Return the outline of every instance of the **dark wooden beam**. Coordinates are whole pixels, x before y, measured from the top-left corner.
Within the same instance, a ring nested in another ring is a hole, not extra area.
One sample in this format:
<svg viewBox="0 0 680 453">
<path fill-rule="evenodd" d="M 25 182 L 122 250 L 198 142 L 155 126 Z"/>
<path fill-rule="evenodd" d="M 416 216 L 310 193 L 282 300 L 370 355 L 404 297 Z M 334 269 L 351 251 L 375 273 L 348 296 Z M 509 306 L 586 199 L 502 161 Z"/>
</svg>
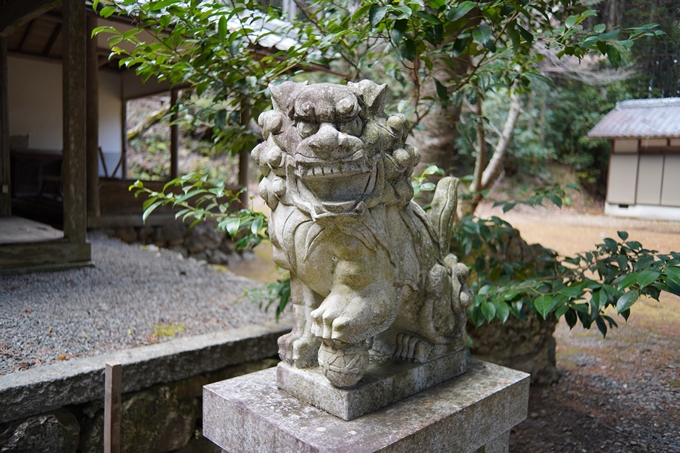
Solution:
<svg viewBox="0 0 680 453">
<path fill-rule="evenodd" d="M 8 88 L 7 51 L 6 38 L 0 37 L 0 216 L 11 216 L 10 166 L 9 129 Z"/>
<path fill-rule="evenodd" d="M 239 153 L 239 162 L 238 185 L 245 190 L 241 194 L 239 198 L 244 207 L 248 205 L 248 183 L 250 155 L 249 151 L 243 148 Z M 241 103 L 240 121 L 241 125 L 247 126 L 250 119 L 250 109 L 246 102 Z"/>
<path fill-rule="evenodd" d="M 74 243 L 86 243 L 87 214 L 86 207 L 86 164 L 87 160 L 86 147 L 86 80 L 86 34 L 85 5 L 82 0 L 63 0 L 64 29 L 63 40 L 63 185 L 64 211 L 64 237 Z"/>
<path fill-rule="evenodd" d="M 46 45 L 43 50 L 43 55 L 49 57 L 49 55 L 52 51 L 57 40 L 62 30 L 62 23 L 57 23 Z"/>
<path fill-rule="evenodd" d="M 97 27 L 97 21 L 95 17 L 87 16 L 87 32 L 85 37 L 87 44 L 86 71 L 86 113 L 87 123 L 86 127 L 87 157 L 87 211 L 89 217 L 98 217 L 100 213 L 99 190 L 99 101 L 99 67 L 97 43 L 96 38 L 90 38 L 92 30 Z"/>
<path fill-rule="evenodd" d="M 178 116 L 176 110 L 178 95 L 178 89 L 172 89 L 171 92 L 170 106 L 173 111 L 171 116 L 170 137 L 170 154 L 171 158 L 170 167 L 170 179 L 175 179 L 179 177 L 179 128 L 177 124 Z"/>
<path fill-rule="evenodd" d="M 127 101 L 121 99 L 121 179 L 127 179 Z M 121 76 L 121 95 L 122 93 L 122 78 Z"/>
<path fill-rule="evenodd" d="M 91 248 L 89 243 L 73 243 L 66 240 L 54 240 L 56 241 L 4 244 L 0 244 L 0 270 L 7 269 L 27 268 L 35 266 L 42 266 L 54 264 L 79 263 L 88 263 L 91 258 Z"/>
<path fill-rule="evenodd" d="M 20 27 L 29 21 L 61 4 L 62 0 L 11 0 L 0 8 L 0 36 L 6 37 L 11 35 Z"/>
<path fill-rule="evenodd" d="M 42 55 L 36 54 L 17 52 L 13 51 L 9 51 L 7 55 L 11 57 L 44 62 L 49 63 L 62 64 L 62 59 L 60 58 L 50 57 Z"/>
<path fill-rule="evenodd" d="M 23 36 L 20 44 L 18 48 L 19 51 L 22 52 L 24 51 L 24 47 L 29 38 L 32 31 L 35 25 L 35 20 L 32 20 L 29 24 Z"/>
</svg>

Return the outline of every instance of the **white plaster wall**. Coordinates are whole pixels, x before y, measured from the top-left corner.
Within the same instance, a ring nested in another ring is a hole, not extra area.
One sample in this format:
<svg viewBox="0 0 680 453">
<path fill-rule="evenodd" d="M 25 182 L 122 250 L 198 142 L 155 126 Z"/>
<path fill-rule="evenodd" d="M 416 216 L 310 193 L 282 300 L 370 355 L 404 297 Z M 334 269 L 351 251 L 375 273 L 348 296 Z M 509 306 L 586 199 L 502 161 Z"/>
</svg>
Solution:
<svg viewBox="0 0 680 453">
<path fill-rule="evenodd" d="M 62 133 L 62 65 L 24 59 L 8 57 L 8 90 L 9 124 L 10 135 L 29 135 L 29 148 L 44 150 L 63 150 Z"/>
<path fill-rule="evenodd" d="M 121 78 L 120 74 L 106 71 L 100 71 L 99 76 L 99 145 L 102 149 L 105 158 L 109 176 L 114 176 L 112 173 L 120 158 L 122 150 L 121 133 L 122 124 L 121 113 L 122 108 L 121 93 Z M 103 167 L 100 161 L 100 177 L 105 175 Z M 120 177 L 121 173 L 120 168 L 115 176 Z"/>
<path fill-rule="evenodd" d="M 63 146 L 62 133 L 62 66 L 58 64 L 8 57 L 8 93 L 10 135 L 29 135 L 29 148 L 37 150 L 61 152 Z M 121 96 L 121 74 L 100 70 L 99 91 L 99 144 L 104 154 L 110 176 L 120 158 L 122 149 L 121 136 L 122 121 L 121 116 L 122 105 Z M 105 175 L 100 161 L 100 176 Z M 119 169 L 117 176 L 121 174 Z"/>
</svg>

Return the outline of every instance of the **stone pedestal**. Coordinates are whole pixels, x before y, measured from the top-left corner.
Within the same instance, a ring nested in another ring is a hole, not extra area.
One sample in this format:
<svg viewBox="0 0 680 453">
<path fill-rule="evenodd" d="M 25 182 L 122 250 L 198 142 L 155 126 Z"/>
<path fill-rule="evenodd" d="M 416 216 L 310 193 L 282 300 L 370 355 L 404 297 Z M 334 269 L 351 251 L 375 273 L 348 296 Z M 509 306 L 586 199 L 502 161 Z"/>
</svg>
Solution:
<svg viewBox="0 0 680 453">
<path fill-rule="evenodd" d="M 509 430 L 527 417 L 530 375 L 499 366 L 474 360 L 468 360 L 467 373 L 371 413 L 350 421 L 345 421 L 304 402 L 277 388 L 275 368 L 204 386 L 203 423 L 203 434 L 229 453 L 299 452 L 385 452 L 434 453 L 438 452 L 485 453 L 502 453 L 508 451 Z"/>
<path fill-rule="evenodd" d="M 277 368 L 277 384 L 279 388 L 300 399 L 345 420 L 350 420 L 375 411 L 394 402 L 401 400 L 459 375 L 466 371 L 466 350 L 461 350 L 425 363 L 417 363 L 376 358 L 372 357 L 367 372 L 358 384 L 349 389 L 340 389 L 333 386 L 317 367 L 309 369 L 298 369 L 281 361 Z"/>
</svg>

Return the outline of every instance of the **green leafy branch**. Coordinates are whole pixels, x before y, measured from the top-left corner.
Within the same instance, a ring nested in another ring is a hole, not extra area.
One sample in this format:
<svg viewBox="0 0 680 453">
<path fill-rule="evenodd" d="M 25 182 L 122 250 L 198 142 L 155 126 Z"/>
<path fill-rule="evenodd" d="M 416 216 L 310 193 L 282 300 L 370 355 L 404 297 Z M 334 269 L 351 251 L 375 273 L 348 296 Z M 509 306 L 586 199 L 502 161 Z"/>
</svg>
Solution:
<svg viewBox="0 0 680 453">
<path fill-rule="evenodd" d="M 192 220 L 189 226 L 194 226 L 199 222 L 212 218 L 217 220 L 217 230 L 228 233 L 233 240 L 238 237 L 235 248 L 240 249 L 257 246 L 263 239 L 267 239 L 267 219 L 264 214 L 245 207 L 238 209 L 242 204 L 239 198 L 245 188 L 235 192 L 228 188 L 223 181 L 213 181 L 205 175 L 198 173 L 190 173 L 167 182 L 161 191 L 154 191 L 144 186 L 143 182 L 138 180 L 128 188 L 135 191 L 135 198 L 142 194 L 146 194 L 148 198 L 143 202 L 143 218 L 144 222 L 160 206 L 168 206 L 179 208 L 174 217 L 183 221 Z"/>
<path fill-rule="evenodd" d="M 465 258 L 472 271 L 471 288 L 476 295 L 473 306 L 469 310 L 470 318 L 477 327 L 496 318 L 505 323 L 511 313 L 519 319 L 526 319 L 526 310 L 538 313 L 545 319 L 552 314 L 558 319 L 563 316 L 571 328 L 579 322 L 586 328 L 596 325 L 602 334 L 606 335 L 608 328 L 616 327 L 617 323 L 610 315 L 610 308 L 627 320 L 632 306 L 642 295 L 658 300 L 662 290 L 680 296 L 680 253 L 660 254 L 656 251 L 643 248 L 639 242 L 629 241 L 627 232 L 619 232 L 619 241 L 607 238 L 593 250 L 571 257 L 560 258 L 555 251 L 538 246 L 530 246 L 524 243 L 510 224 L 497 217 L 481 219 L 470 216 L 460 220 L 455 229 L 457 249 Z"/>
</svg>

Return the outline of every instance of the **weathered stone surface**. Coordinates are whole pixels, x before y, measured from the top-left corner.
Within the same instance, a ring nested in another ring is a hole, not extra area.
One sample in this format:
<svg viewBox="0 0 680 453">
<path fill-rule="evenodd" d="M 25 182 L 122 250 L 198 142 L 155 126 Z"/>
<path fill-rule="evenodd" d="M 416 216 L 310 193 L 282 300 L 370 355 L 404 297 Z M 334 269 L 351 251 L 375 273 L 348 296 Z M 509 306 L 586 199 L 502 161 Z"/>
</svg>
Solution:
<svg viewBox="0 0 680 453">
<path fill-rule="evenodd" d="M 555 349 L 556 345 L 553 335 L 557 322 L 553 316 L 549 316 L 547 320 L 540 319 L 538 315 L 526 310 L 527 321 L 522 321 L 512 316 L 503 325 L 497 319 L 478 328 L 471 327 L 469 330 L 474 346 L 471 352 L 480 359 L 526 372 L 532 374 L 531 383 L 542 384 L 550 384 L 559 381 L 559 374 L 556 365 Z"/>
<path fill-rule="evenodd" d="M 355 386 L 349 389 L 340 389 L 335 387 L 326 379 L 318 368 L 298 369 L 283 362 L 279 363 L 277 373 L 277 387 L 302 400 L 345 420 L 351 420 L 381 408 L 459 375 L 466 370 L 466 351 L 462 350 L 425 363 L 416 363 L 375 358 L 371 360 L 365 375 Z"/>
<path fill-rule="evenodd" d="M 0 413 L 0 423 L 14 420 L 72 404 L 78 404 L 101 399 L 104 392 L 104 362 L 117 361 L 123 365 L 123 393 L 137 391 L 158 383 L 180 380 L 204 372 L 221 369 L 230 365 L 268 358 L 276 354 L 276 338 L 290 329 L 290 325 L 283 323 L 277 324 L 255 325 L 242 328 L 173 340 L 155 345 L 136 348 L 89 358 L 77 359 L 58 364 L 40 367 L 23 372 L 0 376 L 0 399 L 3 409 Z"/>
<path fill-rule="evenodd" d="M 142 227 L 137 230 L 137 234 L 138 240 L 142 242 L 143 243 L 147 243 L 151 241 L 155 230 L 155 228 L 150 226 L 146 226 Z"/>
<path fill-rule="evenodd" d="M 167 241 L 167 244 L 168 248 L 182 246 L 184 242 L 184 238 L 182 237 L 177 239 Z"/>
<path fill-rule="evenodd" d="M 219 250 L 223 252 L 228 255 L 235 251 L 234 244 L 227 236 L 222 242 L 219 247 Z"/>
<path fill-rule="evenodd" d="M 456 210 L 458 179 L 442 178 L 437 186 L 430 211 L 426 213 L 414 202 L 410 177 L 419 160 L 419 151 L 405 142 L 408 130 L 405 116 L 400 114 L 389 116 L 384 113 L 386 86 L 365 80 L 347 85 L 294 83 L 288 82 L 270 88 L 274 110 L 261 114 L 259 121 L 265 141 L 252 150 L 252 156 L 264 175 L 258 191 L 271 209 L 269 229 L 275 263 L 291 272 L 291 298 L 295 319 L 293 332 L 279 341 L 281 358 L 293 367 L 306 368 L 319 365 L 327 379 L 338 388 L 349 388 L 360 380 L 368 365 L 368 351 L 371 347 L 401 360 L 425 362 L 466 347 L 466 309 L 473 299 L 465 283 L 469 271 L 449 251 L 451 229 Z"/>
<path fill-rule="evenodd" d="M 78 446 L 80 427 L 74 415 L 66 409 L 58 409 L 58 410 L 31 417 L 18 423 L 8 424 L 5 429 L 0 431 L 0 450 L 4 453 L 64 453 L 75 452 Z"/>
<path fill-rule="evenodd" d="M 115 229 L 113 233 L 113 237 L 120 238 L 123 242 L 130 243 L 134 243 L 137 239 L 137 233 L 133 227 L 121 227 Z"/>
<path fill-rule="evenodd" d="M 187 251 L 184 247 L 178 246 L 174 246 L 176 247 L 170 247 L 169 250 L 173 251 L 173 252 L 181 254 L 184 258 L 187 258 L 189 255 Z"/>
<path fill-rule="evenodd" d="M 207 261 L 208 259 L 208 255 L 204 250 L 203 252 L 193 253 L 191 253 L 190 257 L 200 261 Z"/>
<path fill-rule="evenodd" d="M 176 222 L 170 223 L 156 227 L 153 236 L 153 241 L 174 241 L 179 239 L 183 239 L 187 229 L 187 227 L 182 223 L 178 221 Z"/>
<path fill-rule="evenodd" d="M 215 229 L 217 224 L 213 221 L 206 221 L 199 223 L 193 227 L 188 229 L 185 239 L 185 245 L 191 253 L 197 253 L 209 249 L 215 249 L 219 247 L 225 234 L 216 232 Z"/>
<path fill-rule="evenodd" d="M 229 256 L 224 253 L 218 249 L 214 250 L 211 256 L 208 261 L 209 263 L 214 264 L 228 264 L 229 260 Z"/>
<path fill-rule="evenodd" d="M 509 449 L 509 441 L 510 433 L 511 432 L 507 431 L 489 442 L 484 446 L 479 448 L 475 453 L 508 453 Z"/>
<path fill-rule="evenodd" d="M 230 266 L 234 266 L 242 262 L 243 260 L 240 254 L 236 252 L 233 252 L 228 255 L 228 265 Z"/>
<path fill-rule="evenodd" d="M 350 452 L 467 453 L 476 452 L 485 445 L 491 447 L 481 452 L 495 453 L 502 452 L 498 448 L 511 428 L 526 418 L 528 406 L 529 376 L 524 373 L 471 359 L 465 374 L 372 413 L 350 421 L 344 421 L 297 399 L 276 388 L 274 370 L 268 370 L 206 386 L 204 390 L 203 434 L 227 451 L 243 453 L 290 452 Z"/>
<path fill-rule="evenodd" d="M 223 453 L 223 450 L 207 439 L 203 437 L 197 438 L 192 438 L 186 446 L 179 450 L 172 453 Z"/>
<path fill-rule="evenodd" d="M 184 447 L 193 435 L 200 410 L 198 400 L 185 392 L 181 383 L 158 387 L 124 396 L 121 408 L 121 451 L 133 453 L 165 453 Z M 94 418 L 85 421 L 79 449 L 84 453 L 97 453 L 101 451 L 103 443 L 103 411 L 99 410 Z"/>
</svg>

